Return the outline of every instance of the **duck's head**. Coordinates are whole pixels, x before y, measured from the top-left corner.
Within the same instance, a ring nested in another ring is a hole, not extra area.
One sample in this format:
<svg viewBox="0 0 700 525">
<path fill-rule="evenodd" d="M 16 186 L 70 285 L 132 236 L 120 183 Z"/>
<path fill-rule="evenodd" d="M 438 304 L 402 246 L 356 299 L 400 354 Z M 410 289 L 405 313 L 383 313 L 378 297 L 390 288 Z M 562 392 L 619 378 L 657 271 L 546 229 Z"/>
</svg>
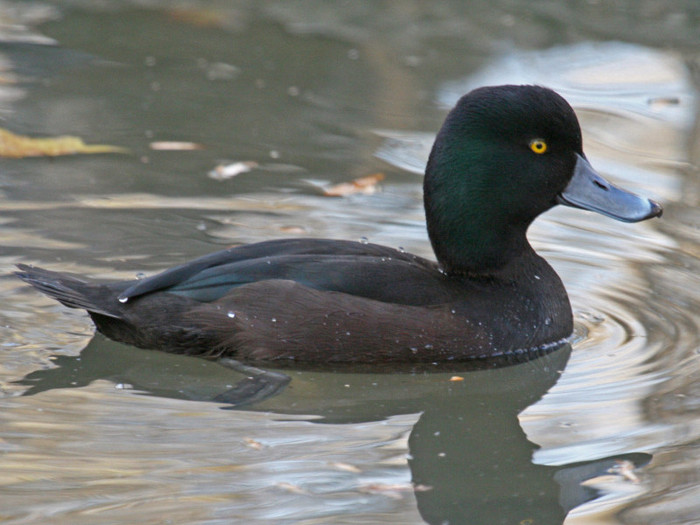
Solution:
<svg viewBox="0 0 700 525">
<path fill-rule="evenodd" d="M 657 203 L 617 188 L 598 175 L 588 162 L 583 152 L 580 126 L 572 107 L 553 90 L 537 86 L 506 85 L 479 88 L 462 97 L 447 117 L 434 143 L 426 169 L 424 192 L 427 223 L 432 245 L 441 264 L 448 273 L 488 274 L 499 269 L 530 248 L 526 238 L 526 229 L 538 215 L 559 204 L 595 211 L 621 221 L 634 222 L 660 215 L 662 210 Z"/>
</svg>

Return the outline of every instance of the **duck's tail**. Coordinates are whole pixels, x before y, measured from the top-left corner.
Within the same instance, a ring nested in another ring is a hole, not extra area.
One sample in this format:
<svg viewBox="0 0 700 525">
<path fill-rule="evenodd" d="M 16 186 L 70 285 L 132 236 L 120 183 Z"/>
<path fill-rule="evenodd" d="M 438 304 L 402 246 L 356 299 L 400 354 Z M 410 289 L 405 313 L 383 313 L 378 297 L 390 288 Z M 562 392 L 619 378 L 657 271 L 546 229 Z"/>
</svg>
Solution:
<svg viewBox="0 0 700 525">
<path fill-rule="evenodd" d="M 18 277 L 46 295 L 69 307 L 87 310 L 98 330 L 111 339 L 143 348 L 158 348 L 177 353 L 211 353 L 217 342 L 196 324 L 189 323 L 184 319 L 192 305 L 192 300 L 173 295 L 164 301 L 157 294 L 140 296 L 137 300 L 121 303 L 118 298 L 121 293 L 134 283 L 134 281 L 102 282 L 95 280 L 87 280 L 79 276 L 51 271 L 36 267 L 20 264 L 16 273 Z"/>
<path fill-rule="evenodd" d="M 18 277 L 46 295 L 57 300 L 66 306 L 73 308 L 84 309 L 91 313 L 99 314 L 114 318 L 120 318 L 120 304 L 117 299 L 118 291 L 113 290 L 105 284 L 85 281 L 73 275 L 46 270 L 41 268 L 23 264 L 18 264 L 19 271 L 15 272 Z"/>
</svg>

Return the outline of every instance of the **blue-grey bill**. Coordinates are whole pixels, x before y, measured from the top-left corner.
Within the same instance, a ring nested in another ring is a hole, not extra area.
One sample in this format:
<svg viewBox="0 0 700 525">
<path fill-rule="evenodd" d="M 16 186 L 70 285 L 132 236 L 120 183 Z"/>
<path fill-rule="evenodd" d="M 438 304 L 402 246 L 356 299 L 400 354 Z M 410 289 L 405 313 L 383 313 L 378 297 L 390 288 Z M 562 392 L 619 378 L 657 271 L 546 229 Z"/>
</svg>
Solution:
<svg viewBox="0 0 700 525">
<path fill-rule="evenodd" d="M 572 178 L 567 186 L 558 196 L 557 203 L 596 212 L 624 222 L 637 222 L 661 215 L 663 210 L 659 204 L 649 199 L 639 196 L 613 185 L 598 174 L 583 156 L 577 155 L 577 160 Z"/>
</svg>

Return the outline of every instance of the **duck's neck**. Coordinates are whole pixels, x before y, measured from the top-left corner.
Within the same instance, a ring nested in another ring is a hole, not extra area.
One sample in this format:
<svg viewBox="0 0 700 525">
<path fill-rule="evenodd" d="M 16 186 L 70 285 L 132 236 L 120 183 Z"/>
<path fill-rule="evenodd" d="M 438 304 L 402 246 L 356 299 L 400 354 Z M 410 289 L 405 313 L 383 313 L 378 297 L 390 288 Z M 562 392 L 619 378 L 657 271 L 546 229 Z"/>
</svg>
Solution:
<svg viewBox="0 0 700 525">
<path fill-rule="evenodd" d="M 438 260 L 447 273 L 454 274 L 487 275 L 501 270 L 511 262 L 534 252 L 527 241 L 526 232 L 532 220 L 528 217 L 517 220 L 511 210 L 512 204 L 504 201 L 503 194 L 492 188 L 478 183 L 485 178 L 467 176 L 461 165 L 436 166 L 436 159 L 430 158 L 424 184 L 424 201 L 429 237 Z M 452 169 L 461 175 L 448 177 L 435 176 L 437 170 Z"/>
<path fill-rule="evenodd" d="M 526 238 L 526 228 L 501 227 L 486 216 L 481 216 L 476 214 L 446 217 L 439 211 L 431 211 L 425 210 L 429 218 L 431 213 L 439 216 L 428 220 L 428 231 L 432 246 L 439 262 L 446 272 L 452 274 L 487 275 L 500 271 L 514 261 L 525 255 L 535 255 Z"/>
</svg>

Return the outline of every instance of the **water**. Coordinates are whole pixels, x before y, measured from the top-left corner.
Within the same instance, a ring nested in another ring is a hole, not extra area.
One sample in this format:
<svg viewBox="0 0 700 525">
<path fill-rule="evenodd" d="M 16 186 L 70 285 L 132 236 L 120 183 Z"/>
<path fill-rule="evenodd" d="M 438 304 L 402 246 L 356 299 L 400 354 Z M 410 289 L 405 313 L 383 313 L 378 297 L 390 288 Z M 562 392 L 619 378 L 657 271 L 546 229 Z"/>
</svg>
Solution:
<svg viewBox="0 0 700 525">
<path fill-rule="evenodd" d="M 0 522 L 12 524 L 197 523 L 568 523 L 683 524 L 700 523 L 698 393 L 700 330 L 697 309 L 700 286 L 697 71 L 700 27 L 695 2 L 576 3 L 544 2 L 395 3 L 287 2 L 81 2 L 6 2 L 0 5 L 0 107 L 2 126 L 26 135 L 78 135 L 88 142 L 128 147 L 132 154 L 1 161 L 0 184 L 0 288 L 6 300 L 0 307 Z M 99 277 L 134 278 L 231 244 L 298 235 L 369 240 L 431 257 L 424 228 L 419 171 L 433 135 L 454 98 L 475 85 L 510 81 L 543 83 L 559 89 L 576 107 L 583 125 L 586 151 L 593 165 L 622 185 L 664 202 L 664 218 L 630 226 L 578 210 L 558 209 L 537 220 L 529 238 L 563 278 L 575 309 L 576 337 L 573 346 L 529 363 L 497 369 L 402 373 L 297 370 L 283 394 L 237 412 L 208 401 L 242 377 L 211 362 L 126 347 L 96 336 L 85 314 L 59 306 L 8 275 L 17 261 Z M 340 198 L 322 197 L 320 188 L 379 172 L 386 174 L 378 193 Z M 148 146 L 163 141 L 202 144 L 202 149 L 168 151 Z M 216 166 L 246 166 L 236 176 L 211 178 Z"/>
</svg>

